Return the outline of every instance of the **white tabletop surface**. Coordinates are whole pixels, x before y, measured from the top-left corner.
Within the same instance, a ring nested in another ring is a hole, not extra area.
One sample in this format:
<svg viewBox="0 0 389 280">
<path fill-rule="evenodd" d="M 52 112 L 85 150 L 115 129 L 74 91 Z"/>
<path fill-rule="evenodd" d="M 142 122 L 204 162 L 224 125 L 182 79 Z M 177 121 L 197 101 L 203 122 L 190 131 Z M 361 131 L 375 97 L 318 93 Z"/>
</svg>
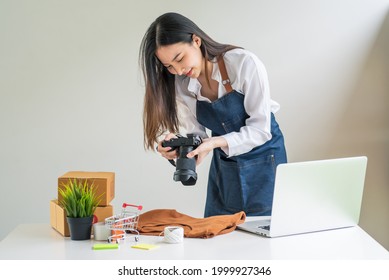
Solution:
<svg viewBox="0 0 389 280">
<path fill-rule="evenodd" d="M 119 249 L 109 250 L 92 250 L 93 244 L 105 242 L 92 240 L 76 241 L 65 238 L 47 224 L 21 224 L 0 242 L 0 259 L 7 260 L 33 259 L 40 260 L 76 260 L 80 259 L 87 260 L 109 259 L 114 260 L 124 259 L 151 260 L 167 260 L 171 259 L 182 260 L 254 260 L 258 259 L 277 260 L 293 259 L 300 260 L 322 260 L 345 259 L 350 260 L 389 259 L 389 252 L 358 226 L 354 227 L 313 233 L 274 238 L 268 238 L 237 230 L 227 234 L 208 239 L 185 238 L 183 242 L 178 244 L 170 244 L 163 242 L 162 237 L 140 235 L 140 243 L 157 244 L 157 248 L 150 250 L 143 250 L 131 248 L 133 241 L 120 244 Z"/>
</svg>

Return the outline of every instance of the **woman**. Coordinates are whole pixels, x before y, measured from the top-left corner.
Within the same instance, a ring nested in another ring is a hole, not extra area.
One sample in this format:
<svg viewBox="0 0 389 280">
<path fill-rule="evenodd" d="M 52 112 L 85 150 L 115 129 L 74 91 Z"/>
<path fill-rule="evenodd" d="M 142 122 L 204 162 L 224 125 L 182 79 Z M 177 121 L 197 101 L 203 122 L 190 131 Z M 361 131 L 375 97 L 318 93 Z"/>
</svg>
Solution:
<svg viewBox="0 0 389 280">
<path fill-rule="evenodd" d="M 177 157 L 176 151 L 170 151 L 170 147 L 162 147 L 160 139 L 168 140 L 181 130 L 201 136 L 203 143 L 187 155 L 188 159 L 196 156 L 198 165 L 209 152 L 214 151 L 209 173 L 207 196 L 204 217 L 245 211 L 246 215 L 271 215 L 275 173 L 277 164 L 287 162 L 283 136 L 273 115 L 279 109 L 279 105 L 271 99 L 266 70 L 258 58 L 250 52 L 239 47 L 217 43 L 189 19 L 177 13 L 167 13 L 158 17 L 149 27 L 142 41 L 140 51 L 140 63 L 143 71 L 146 87 L 144 106 L 144 129 L 145 147 L 152 150 L 157 142 L 157 151 L 164 157 L 170 160 Z M 209 138 L 205 131 L 206 127 L 213 133 Z"/>
</svg>

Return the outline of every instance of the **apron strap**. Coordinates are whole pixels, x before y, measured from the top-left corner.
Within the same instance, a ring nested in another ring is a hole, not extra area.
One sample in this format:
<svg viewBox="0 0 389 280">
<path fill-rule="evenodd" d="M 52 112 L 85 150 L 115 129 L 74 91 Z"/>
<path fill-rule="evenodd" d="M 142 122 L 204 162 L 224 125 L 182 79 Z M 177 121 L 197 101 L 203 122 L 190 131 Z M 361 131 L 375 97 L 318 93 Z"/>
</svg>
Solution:
<svg viewBox="0 0 389 280">
<path fill-rule="evenodd" d="M 225 88 L 227 92 L 228 93 L 232 91 L 233 91 L 226 69 L 223 57 L 222 57 L 218 60 L 218 64 L 219 68 L 222 78 L 222 83 Z"/>
</svg>

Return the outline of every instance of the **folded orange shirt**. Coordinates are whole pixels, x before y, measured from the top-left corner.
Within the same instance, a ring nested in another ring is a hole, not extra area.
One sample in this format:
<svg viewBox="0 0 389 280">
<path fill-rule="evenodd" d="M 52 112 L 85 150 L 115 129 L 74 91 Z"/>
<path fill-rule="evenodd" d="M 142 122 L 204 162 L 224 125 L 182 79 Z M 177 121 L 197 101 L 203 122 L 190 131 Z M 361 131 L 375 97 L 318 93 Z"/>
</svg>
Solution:
<svg viewBox="0 0 389 280">
<path fill-rule="evenodd" d="M 137 229 L 140 234 L 151 235 L 159 235 L 163 232 L 165 227 L 170 226 L 181 226 L 184 230 L 184 237 L 195 238 L 210 238 L 219 235 L 229 233 L 236 229 L 236 226 L 244 222 L 247 215 L 243 211 L 229 215 L 221 215 L 204 218 L 195 218 L 178 212 L 172 209 L 157 209 L 140 214 Z"/>
</svg>

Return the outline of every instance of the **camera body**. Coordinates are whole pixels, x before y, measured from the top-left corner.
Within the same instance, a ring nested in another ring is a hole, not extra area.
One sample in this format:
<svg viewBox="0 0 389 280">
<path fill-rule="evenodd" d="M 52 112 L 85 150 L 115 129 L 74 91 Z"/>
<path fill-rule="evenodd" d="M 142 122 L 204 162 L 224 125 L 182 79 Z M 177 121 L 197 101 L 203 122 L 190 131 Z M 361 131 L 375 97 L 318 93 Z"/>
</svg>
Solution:
<svg viewBox="0 0 389 280">
<path fill-rule="evenodd" d="M 202 140 L 200 136 L 192 134 L 189 134 L 185 137 L 178 135 L 178 138 L 173 138 L 167 141 L 163 141 L 162 144 L 163 147 L 170 147 L 174 150 L 178 149 L 178 155 L 177 159 L 175 163 L 171 161 L 172 164 L 176 166 L 176 170 L 173 177 L 174 181 L 180 181 L 184 186 L 188 186 L 195 185 L 197 180 L 196 165 L 196 158 L 187 158 L 187 154 L 197 148 L 202 142 Z"/>
</svg>

